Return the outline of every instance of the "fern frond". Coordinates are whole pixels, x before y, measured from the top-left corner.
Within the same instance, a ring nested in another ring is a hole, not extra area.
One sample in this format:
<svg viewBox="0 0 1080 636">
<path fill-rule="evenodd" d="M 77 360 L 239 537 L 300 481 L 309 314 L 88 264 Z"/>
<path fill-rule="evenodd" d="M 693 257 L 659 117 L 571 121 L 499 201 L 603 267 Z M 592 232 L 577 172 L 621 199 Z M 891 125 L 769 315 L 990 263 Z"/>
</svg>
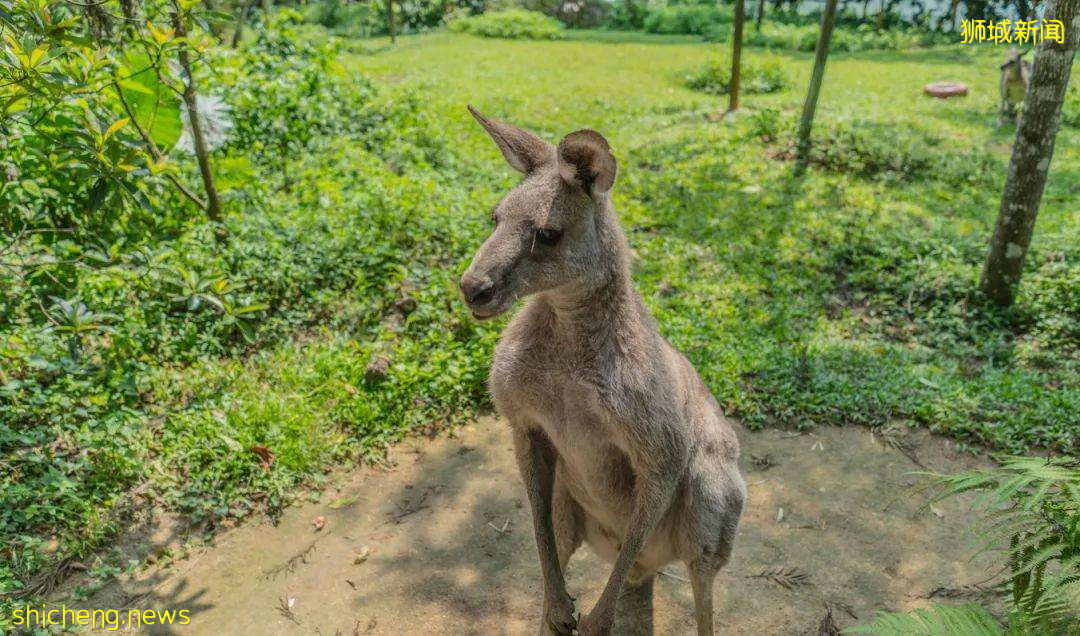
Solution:
<svg viewBox="0 0 1080 636">
<path fill-rule="evenodd" d="M 875 634 L 879 636 L 1002 636 L 1005 632 L 1002 627 L 986 609 L 975 603 L 962 605 L 938 604 L 904 613 L 881 613 L 873 622 L 848 628 L 843 631 L 844 634 Z"/>
</svg>

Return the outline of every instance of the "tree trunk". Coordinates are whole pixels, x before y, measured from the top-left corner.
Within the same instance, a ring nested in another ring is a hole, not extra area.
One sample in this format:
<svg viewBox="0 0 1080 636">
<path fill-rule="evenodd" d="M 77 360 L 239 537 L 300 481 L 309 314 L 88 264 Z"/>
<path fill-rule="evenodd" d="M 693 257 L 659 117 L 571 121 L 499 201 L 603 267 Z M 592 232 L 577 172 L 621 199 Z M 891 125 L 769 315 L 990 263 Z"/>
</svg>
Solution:
<svg viewBox="0 0 1080 636">
<path fill-rule="evenodd" d="M 186 77 L 183 94 L 183 98 L 188 111 L 190 125 L 197 161 L 207 197 L 207 214 L 210 221 L 221 222 L 221 207 L 209 160 L 209 153 L 202 130 L 197 103 L 196 83 L 186 42 L 178 48 L 178 59 Z M 174 0 L 174 11 L 173 22 L 177 37 L 187 37 L 183 18 L 177 1 Z"/>
<path fill-rule="evenodd" d="M 140 22 L 139 9 L 136 0 L 120 0 L 121 8 L 126 21 L 133 25 Z"/>
<path fill-rule="evenodd" d="M 109 39 L 112 34 L 112 22 L 110 14 L 102 8 L 101 3 L 88 3 L 83 6 L 91 36 L 95 42 L 100 43 Z"/>
<path fill-rule="evenodd" d="M 735 5 L 733 29 L 733 43 L 731 76 L 729 90 L 729 99 L 728 112 L 736 111 L 739 107 L 739 95 L 741 75 L 741 58 L 743 39 L 743 32 L 745 17 L 745 0 L 735 0 Z"/>
<path fill-rule="evenodd" d="M 386 12 L 388 32 L 389 32 L 391 43 L 396 43 L 396 34 L 395 19 L 393 5 L 393 0 L 385 0 L 386 4 Z"/>
<path fill-rule="evenodd" d="M 1007 306 L 1012 304 L 1032 235 L 1054 148 L 1056 135 L 1060 124 L 1061 110 L 1080 33 L 1080 0 L 1058 0 L 1046 11 L 1045 20 L 1060 20 L 1064 26 L 1064 43 L 1044 39 L 1035 58 L 1029 85 L 1020 117 L 996 226 L 991 240 L 980 283 L 980 290 L 999 306 Z"/>
<path fill-rule="evenodd" d="M 801 117 L 797 140 L 797 155 L 794 173 L 796 177 L 800 176 L 806 169 L 809 158 L 810 138 L 813 120 L 822 82 L 836 14 L 837 0 L 826 0 L 826 5 L 822 16 L 821 31 L 817 42 L 813 69 L 807 96 Z"/>
<path fill-rule="evenodd" d="M 760 31 L 765 9 L 765 0 L 758 0 L 756 16 L 755 17 L 755 30 Z"/>
<path fill-rule="evenodd" d="M 231 48 L 236 49 L 241 41 L 243 28 L 249 14 L 256 0 L 251 0 L 243 4 L 237 16 L 234 29 L 231 40 Z"/>
</svg>

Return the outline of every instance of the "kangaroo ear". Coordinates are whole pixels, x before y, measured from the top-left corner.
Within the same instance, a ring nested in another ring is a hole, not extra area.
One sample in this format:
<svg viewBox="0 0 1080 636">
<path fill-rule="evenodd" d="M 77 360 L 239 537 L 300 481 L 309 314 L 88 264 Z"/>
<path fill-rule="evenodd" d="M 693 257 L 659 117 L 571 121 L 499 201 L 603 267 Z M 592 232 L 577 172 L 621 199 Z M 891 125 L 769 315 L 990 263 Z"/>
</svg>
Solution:
<svg viewBox="0 0 1080 636">
<path fill-rule="evenodd" d="M 510 165 L 520 172 L 527 174 L 554 158 L 554 149 L 551 144 L 531 133 L 506 123 L 487 118 L 470 105 L 467 105 L 468 110 L 493 139 Z"/>
<path fill-rule="evenodd" d="M 563 179 L 568 183 L 582 188 L 593 197 L 608 192 L 613 185 L 617 170 L 617 163 L 610 150 L 610 146 L 603 136 L 593 130 L 580 130 L 567 135 L 558 146 L 559 171 Z"/>
</svg>

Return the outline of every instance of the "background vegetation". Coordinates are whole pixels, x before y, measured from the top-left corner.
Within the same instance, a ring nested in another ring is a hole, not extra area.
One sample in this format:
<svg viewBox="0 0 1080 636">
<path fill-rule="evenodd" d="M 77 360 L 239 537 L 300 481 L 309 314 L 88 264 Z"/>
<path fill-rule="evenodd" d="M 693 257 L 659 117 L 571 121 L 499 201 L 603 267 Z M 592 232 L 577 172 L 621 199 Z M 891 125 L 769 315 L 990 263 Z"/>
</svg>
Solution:
<svg viewBox="0 0 1080 636">
<path fill-rule="evenodd" d="M 845 424 L 921 426 L 1000 451 L 1076 453 L 1080 389 L 1080 144 L 1078 84 L 1074 82 L 1028 267 L 1015 308 L 994 309 L 974 289 L 1002 191 L 1013 126 L 997 121 L 997 75 L 1004 48 L 949 45 L 929 18 L 907 21 L 888 11 L 868 25 L 850 11 L 837 29 L 807 178 L 791 181 L 793 124 L 808 76 L 812 16 L 773 6 L 760 31 L 748 26 L 743 85 L 756 90 L 746 114 L 720 125 L 706 119 L 729 80 L 716 40 L 726 39 L 730 6 L 625 3 L 579 8 L 394 2 L 396 24 L 406 32 L 450 29 L 389 41 L 351 37 L 386 32 L 386 5 L 327 2 L 236 18 L 195 5 L 145 5 L 140 21 L 117 21 L 104 33 L 73 3 L 22 0 L 4 5 L 0 200 L 0 603 L 39 597 L 77 564 L 109 569 L 101 549 L 138 508 L 155 507 L 183 512 L 211 528 L 262 510 L 273 514 L 338 463 L 373 459 L 401 435 L 456 423 L 487 407 L 484 375 L 500 324 L 472 321 L 457 298 L 456 279 L 489 227 L 486 212 L 515 178 L 465 112 L 465 102 L 557 141 L 567 131 L 592 126 L 609 137 L 621 164 L 615 202 L 635 248 L 634 277 L 666 336 L 692 359 L 725 409 L 752 427 Z M 206 213 L 197 163 L 183 141 L 179 51 L 191 53 L 206 113 L 227 126 L 212 141 L 211 166 L 223 204 L 220 219 Z M 920 95 L 924 82 L 959 79 L 973 87 L 966 99 L 941 102 Z M 187 37 L 170 24 L 180 14 Z"/>
</svg>

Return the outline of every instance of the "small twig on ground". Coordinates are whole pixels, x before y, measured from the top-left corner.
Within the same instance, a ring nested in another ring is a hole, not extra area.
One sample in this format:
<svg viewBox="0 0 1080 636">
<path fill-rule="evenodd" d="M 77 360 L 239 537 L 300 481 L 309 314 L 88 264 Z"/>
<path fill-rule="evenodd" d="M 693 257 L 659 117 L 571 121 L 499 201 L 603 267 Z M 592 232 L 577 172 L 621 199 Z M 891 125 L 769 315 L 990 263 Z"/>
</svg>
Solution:
<svg viewBox="0 0 1080 636">
<path fill-rule="evenodd" d="M 789 567 L 779 566 L 771 569 L 764 570 L 758 574 L 754 575 L 747 575 L 746 578 L 760 578 L 774 583 L 788 590 L 792 590 L 796 587 L 810 584 L 810 576 L 794 567 Z"/>
<path fill-rule="evenodd" d="M 414 502 L 406 502 L 404 505 L 400 504 L 396 504 L 398 508 L 397 512 L 391 515 L 391 517 L 395 524 L 400 523 L 402 519 L 429 507 L 424 503 L 428 496 L 429 492 L 425 492 Z"/>
<path fill-rule="evenodd" d="M 301 624 L 291 609 L 292 606 L 295 601 L 294 597 L 289 596 L 287 591 L 285 598 L 279 598 L 279 602 L 278 611 L 286 618 L 299 626 Z"/>
<path fill-rule="evenodd" d="M 490 521 L 486 524 L 493 529 L 500 534 L 504 534 L 508 531 L 508 527 L 510 522 L 508 518 L 504 523 L 501 529 L 492 524 Z"/>
<path fill-rule="evenodd" d="M 690 583 L 689 579 L 669 572 L 664 570 L 659 570 L 658 574 L 686 583 Z"/>
<path fill-rule="evenodd" d="M 272 578 L 285 571 L 292 572 L 294 571 L 298 563 L 306 564 L 308 555 L 315 550 L 318 539 L 315 539 L 308 547 L 294 555 L 282 564 L 271 569 L 263 574 L 263 578 L 267 579 Z"/>
</svg>

